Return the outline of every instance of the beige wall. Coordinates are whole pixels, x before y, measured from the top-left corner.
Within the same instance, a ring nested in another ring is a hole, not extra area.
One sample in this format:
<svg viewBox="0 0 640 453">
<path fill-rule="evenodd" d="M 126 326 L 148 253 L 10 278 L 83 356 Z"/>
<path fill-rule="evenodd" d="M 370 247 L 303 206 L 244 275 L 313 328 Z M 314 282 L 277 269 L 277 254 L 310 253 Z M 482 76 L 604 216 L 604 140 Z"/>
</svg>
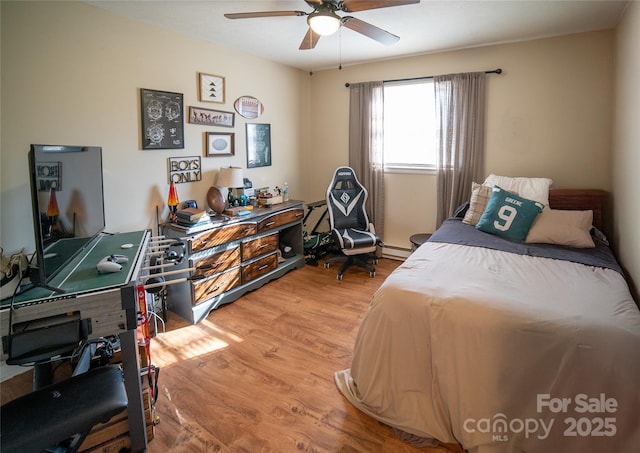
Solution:
<svg viewBox="0 0 640 453">
<path fill-rule="evenodd" d="M 139 88 L 145 88 L 183 93 L 186 112 L 191 105 L 233 112 L 233 101 L 241 95 L 253 95 L 265 105 L 265 115 L 249 122 L 271 123 L 272 132 L 273 166 L 247 170 L 246 174 L 257 186 L 289 184 L 293 197 L 299 196 L 304 181 L 299 170 L 307 146 L 308 104 L 308 73 L 247 55 L 238 54 L 203 41 L 179 35 L 142 23 L 129 20 L 81 2 L 2 2 L 2 93 L 1 182 L 2 188 L 0 242 L 7 253 L 24 247 L 32 252 L 33 244 L 27 165 L 27 152 L 31 143 L 86 145 L 103 146 L 107 231 L 115 232 L 155 227 L 155 206 L 167 215 L 167 157 L 202 156 L 203 181 L 179 184 L 177 188 L 180 200 L 195 199 L 204 207 L 206 193 L 221 166 L 246 166 L 245 119 L 236 114 L 235 137 L 235 157 L 203 157 L 204 131 L 228 131 L 232 129 L 185 124 L 185 149 L 142 151 L 140 145 Z M 197 72 L 218 74 L 226 77 L 226 100 L 225 104 L 197 102 Z"/>
<path fill-rule="evenodd" d="M 348 161 L 348 91 L 344 83 L 503 68 L 504 74 L 488 76 L 488 94 L 485 172 L 517 176 L 543 176 L 552 178 L 556 187 L 583 187 L 611 189 L 611 163 L 613 72 L 613 31 L 603 31 L 535 41 L 432 54 L 318 72 L 311 77 L 311 155 L 305 163 L 311 176 L 308 188 L 310 196 L 317 197 L 323 192 L 333 169 Z M 408 235 L 419 231 L 432 232 L 435 224 L 435 191 L 434 176 L 387 175 L 385 244 L 408 247 Z"/>
<path fill-rule="evenodd" d="M 616 74 L 615 83 L 616 93 L 615 97 L 613 163 L 614 235 L 614 247 L 621 262 L 630 276 L 636 299 L 639 303 L 638 290 L 640 286 L 640 128 L 640 90 L 637 85 L 640 80 L 640 2 L 631 2 L 616 32 Z"/>
<path fill-rule="evenodd" d="M 326 186 L 336 166 L 348 163 L 348 90 L 343 83 L 502 68 L 504 74 L 488 76 L 488 116 L 486 173 L 552 177 L 558 187 L 594 187 L 613 191 L 616 209 L 614 242 L 622 262 L 637 283 L 640 279 L 639 223 L 638 152 L 638 52 L 639 4 L 632 2 L 618 31 L 588 33 L 535 41 L 432 54 L 318 72 L 313 75 L 124 18 L 80 2 L 2 2 L 1 162 L 0 244 L 8 251 L 33 247 L 26 154 L 30 142 L 103 145 L 107 230 L 116 232 L 155 226 L 155 206 L 165 215 L 167 157 L 202 155 L 203 182 L 178 185 L 180 199 L 194 198 L 201 203 L 220 166 L 246 166 L 244 125 L 247 121 L 236 115 L 236 155 L 228 158 L 204 158 L 203 134 L 214 128 L 185 124 L 185 150 L 144 151 L 140 150 L 139 87 L 184 93 L 185 109 L 190 105 L 233 111 L 232 103 L 239 95 L 256 95 L 266 106 L 265 114 L 257 122 L 272 123 L 274 166 L 246 171 L 256 186 L 290 183 L 292 196 L 309 202 L 324 198 Z M 393 174 L 387 176 L 385 242 L 391 246 L 408 248 L 411 233 L 433 231 L 435 220 L 435 182 L 432 176 Z M 200 71 L 223 75 L 227 80 L 226 104 L 210 104 L 197 102 L 196 73 Z"/>
</svg>

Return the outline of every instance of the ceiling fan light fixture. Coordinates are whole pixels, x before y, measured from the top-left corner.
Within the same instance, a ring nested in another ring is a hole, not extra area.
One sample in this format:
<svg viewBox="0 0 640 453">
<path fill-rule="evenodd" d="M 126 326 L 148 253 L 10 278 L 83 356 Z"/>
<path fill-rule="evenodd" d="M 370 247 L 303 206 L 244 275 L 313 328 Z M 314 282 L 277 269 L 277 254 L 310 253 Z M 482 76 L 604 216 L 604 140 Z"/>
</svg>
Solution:
<svg viewBox="0 0 640 453">
<path fill-rule="evenodd" d="M 333 34 L 340 28 L 341 24 L 340 17 L 331 12 L 325 11 L 321 11 L 310 14 L 307 20 L 308 24 L 313 31 L 319 35 L 326 36 Z"/>
</svg>

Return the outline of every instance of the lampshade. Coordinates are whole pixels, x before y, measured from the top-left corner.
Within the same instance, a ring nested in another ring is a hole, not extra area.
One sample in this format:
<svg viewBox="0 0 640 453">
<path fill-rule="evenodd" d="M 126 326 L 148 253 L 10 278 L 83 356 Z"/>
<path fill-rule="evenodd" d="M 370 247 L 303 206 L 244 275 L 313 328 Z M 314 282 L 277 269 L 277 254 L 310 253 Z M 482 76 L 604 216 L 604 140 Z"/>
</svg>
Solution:
<svg viewBox="0 0 640 453">
<path fill-rule="evenodd" d="M 220 187 L 231 188 L 240 188 L 244 187 L 243 174 L 242 168 L 234 167 L 221 167 L 216 181 L 216 186 Z"/>
<path fill-rule="evenodd" d="M 309 15 L 307 21 L 312 30 L 319 35 L 326 36 L 330 35 L 336 32 L 341 25 L 340 17 L 329 11 L 318 11 Z"/>
</svg>

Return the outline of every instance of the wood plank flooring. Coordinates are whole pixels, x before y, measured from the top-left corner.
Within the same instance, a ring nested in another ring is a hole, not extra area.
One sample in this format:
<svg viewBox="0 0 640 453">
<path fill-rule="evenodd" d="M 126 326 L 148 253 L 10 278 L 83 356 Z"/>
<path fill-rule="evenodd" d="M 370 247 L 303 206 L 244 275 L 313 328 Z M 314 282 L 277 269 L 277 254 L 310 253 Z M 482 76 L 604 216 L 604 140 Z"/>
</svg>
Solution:
<svg viewBox="0 0 640 453">
<path fill-rule="evenodd" d="M 391 429 L 358 411 L 343 397 L 334 384 L 333 372 L 350 367 L 353 346 L 360 322 L 375 291 L 400 262 L 382 258 L 376 268 L 376 277 L 370 279 L 367 271 L 352 267 L 340 282 L 336 279 L 337 267 L 307 266 L 289 273 L 240 299 L 213 312 L 201 323 L 192 326 L 171 313 L 165 331 L 154 338 L 152 344 L 152 362 L 160 368 L 159 389 L 156 411 L 160 421 L 155 430 L 155 438 L 149 444 L 148 453 L 183 452 L 312 452 L 316 453 L 355 452 L 393 453 L 462 451 L 456 446 L 418 447 L 402 442 Z M 6 389 L 3 382 L 3 401 Z"/>
</svg>

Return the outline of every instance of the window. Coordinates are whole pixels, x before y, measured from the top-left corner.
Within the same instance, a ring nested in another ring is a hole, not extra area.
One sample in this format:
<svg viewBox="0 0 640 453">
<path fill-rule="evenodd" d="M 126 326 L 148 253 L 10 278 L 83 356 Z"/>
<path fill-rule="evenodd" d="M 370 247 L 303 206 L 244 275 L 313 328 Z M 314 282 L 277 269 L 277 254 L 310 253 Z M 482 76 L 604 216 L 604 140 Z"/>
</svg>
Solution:
<svg viewBox="0 0 640 453">
<path fill-rule="evenodd" d="M 436 148 L 435 100 L 433 80 L 422 80 L 409 82 L 385 83 L 384 88 L 384 165 L 386 171 L 403 170 L 434 170 L 437 161 Z"/>
</svg>

